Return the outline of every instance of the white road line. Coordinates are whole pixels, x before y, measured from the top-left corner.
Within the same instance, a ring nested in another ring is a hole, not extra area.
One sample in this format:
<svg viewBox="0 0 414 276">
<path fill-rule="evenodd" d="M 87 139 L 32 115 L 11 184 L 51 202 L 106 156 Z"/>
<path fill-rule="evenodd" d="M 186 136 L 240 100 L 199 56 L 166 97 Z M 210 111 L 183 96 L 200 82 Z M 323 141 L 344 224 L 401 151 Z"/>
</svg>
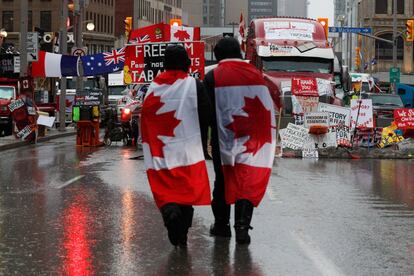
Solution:
<svg viewBox="0 0 414 276">
<path fill-rule="evenodd" d="M 85 175 L 80 175 L 76 177 L 73 177 L 75 178 L 68 180 L 70 181 L 67 181 L 61 185 L 55 187 L 55 189 L 60 189 L 65 187 L 83 178 L 84 176 Z"/>
<path fill-rule="evenodd" d="M 329 259 L 324 254 L 320 249 L 310 238 L 305 236 L 306 235 L 302 233 L 296 232 L 291 234 L 295 241 L 300 247 L 304 252 L 309 259 L 310 259 L 321 274 L 321 275 L 332 276 L 341 276 L 346 274 L 341 272 L 339 268 L 335 266 L 335 264 Z"/>
</svg>

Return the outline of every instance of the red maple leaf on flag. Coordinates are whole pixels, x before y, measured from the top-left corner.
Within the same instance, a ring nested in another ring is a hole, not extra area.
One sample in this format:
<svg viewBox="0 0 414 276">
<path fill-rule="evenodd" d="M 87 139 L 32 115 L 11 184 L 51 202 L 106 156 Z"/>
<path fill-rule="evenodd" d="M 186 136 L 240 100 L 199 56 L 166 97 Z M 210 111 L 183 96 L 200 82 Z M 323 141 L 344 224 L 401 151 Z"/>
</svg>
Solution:
<svg viewBox="0 0 414 276">
<path fill-rule="evenodd" d="M 235 138 L 239 138 L 249 136 L 249 139 L 243 144 L 246 148 L 245 153 L 251 153 L 254 155 L 262 148 L 264 144 L 268 143 L 272 143 L 272 135 L 271 131 L 272 127 L 271 122 L 271 112 L 268 110 L 266 108 L 261 101 L 257 95 L 255 98 L 244 97 L 245 101 L 245 105 L 243 109 L 249 116 L 233 115 L 234 121 L 225 127 L 231 130 L 235 133 Z"/>
<path fill-rule="evenodd" d="M 174 115 L 175 111 L 172 111 L 160 114 L 157 114 L 157 111 L 165 104 L 160 101 L 160 96 L 154 96 L 154 93 L 147 96 L 144 102 L 142 110 L 142 142 L 148 143 L 150 148 L 151 154 L 154 157 L 164 157 L 163 148 L 166 145 L 161 141 L 159 136 L 165 136 L 174 137 L 174 129 L 178 126 L 181 121 L 175 118 Z"/>
<path fill-rule="evenodd" d="M 174 37 L 178 39 L 180 41 L 184 41 L 189 40 L 191 36 L 190 35 L 186 30 L 178 30 L 174 33 Z"/>
</svg>

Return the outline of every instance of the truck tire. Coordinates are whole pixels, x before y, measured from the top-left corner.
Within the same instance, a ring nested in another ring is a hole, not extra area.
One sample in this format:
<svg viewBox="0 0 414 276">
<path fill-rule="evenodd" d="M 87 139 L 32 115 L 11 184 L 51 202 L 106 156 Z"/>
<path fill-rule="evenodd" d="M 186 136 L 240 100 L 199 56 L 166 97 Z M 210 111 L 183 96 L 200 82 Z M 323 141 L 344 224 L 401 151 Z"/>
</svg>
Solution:
<svg viewBox="0 0 414 276">
<path fill-rule="evenodd" d="M 4 134 L 5 136 L 9 136 L 12 135 L 13 131 L 12 133 L 13 129 L 13 125 L 11 121 L 10 122 L 10 123 L 5 126 L 4 129 Z"/>
</svg>

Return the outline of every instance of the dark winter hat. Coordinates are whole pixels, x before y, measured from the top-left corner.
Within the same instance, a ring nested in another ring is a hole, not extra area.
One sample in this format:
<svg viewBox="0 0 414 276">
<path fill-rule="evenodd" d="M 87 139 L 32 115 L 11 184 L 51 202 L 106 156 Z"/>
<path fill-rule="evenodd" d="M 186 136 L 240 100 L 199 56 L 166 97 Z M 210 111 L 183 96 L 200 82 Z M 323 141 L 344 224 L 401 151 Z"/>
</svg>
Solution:
<svg viewBox="0 0 414 276">
<path fill-rule="evenodd" d="M 235 38 L 231 37 L 227 37 L 222 39 L 217 43 L 217 44 L 214 49 L 214 53 L 217 61 L 220 61 L 224 59 L 231 58 L 238 58 L 242 59 L 241 51 L 239 43 Z"/>
<path fill-rule="evenodd" d="M 191 62 L 188 56 L 187 52 L 183 46 L 176 44 L 172 44 L 174 45 L 168 45 L 165 51 L 164 64 L 165 69 L 168 70 L 181 70 L 185 72 L 188 72 L 189 67 L 191 63 Z"/>
</svg>

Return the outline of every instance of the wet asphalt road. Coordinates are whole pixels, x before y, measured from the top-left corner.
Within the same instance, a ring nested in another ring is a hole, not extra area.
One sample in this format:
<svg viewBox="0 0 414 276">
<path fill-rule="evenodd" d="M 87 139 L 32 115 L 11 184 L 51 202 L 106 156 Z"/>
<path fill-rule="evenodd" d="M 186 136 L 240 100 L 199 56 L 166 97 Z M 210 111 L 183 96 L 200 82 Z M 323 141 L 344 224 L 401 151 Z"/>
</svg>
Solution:
<svg viewBox="0 0 414 276">
<path fill-rule="evenodd" d="M 252 244 L 248 247 L 236 246 L 234 240 L 216 239 L 207 235 L 212 216 L 209 207 L 197 207 L 189 238 L 188 251 L 176 250 L 169 244 L 161 217 L 153 202 L 147 182 L 142 160 L 131 160 L 140 153 L 117 145 L 95 149 L 76 149 L 73 138 L 65 138 L 33 146 L 0 152 L 0 275 L 414 275 L 414 162 L 386 160 L 324 160 L 276 159 L 271 182 L 261 206 L 254 211 L 252 237 Z"/>
</svg>

